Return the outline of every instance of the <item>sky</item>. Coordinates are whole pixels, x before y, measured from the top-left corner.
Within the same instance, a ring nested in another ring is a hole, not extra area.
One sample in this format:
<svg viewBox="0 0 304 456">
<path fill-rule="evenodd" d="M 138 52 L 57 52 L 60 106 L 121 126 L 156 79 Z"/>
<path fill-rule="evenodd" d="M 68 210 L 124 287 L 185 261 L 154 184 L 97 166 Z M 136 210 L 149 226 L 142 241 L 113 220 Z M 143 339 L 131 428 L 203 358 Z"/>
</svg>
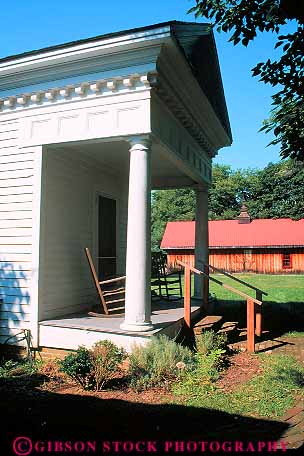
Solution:
<svg viewBox="0 0 304 456">
<path fill-rule="evenodd" d="M 153 0 L 149 2 L 134 0 L 128 2 L 120 0 L 113 1 L 93 0 L 86 2 L 82 0 L 10 0 L 1 0 L 0 57 L 16 54 L 53 45 L 121 30 L 138 27 L 171 20 L 176 20 L 192 22 L 196 21 L 194 15 L 186 12 L 195 4 L 194 0 Z M 259 130 L 263 120 L 268 117 L 271 106 L 271 96 L 273 89 L 252 77 L 250 70 L 259 62 L 275 56 L 274 46 L 275 36 L 271 33 L 263 34 L 246 48 L 228 43 L 229 35 L 215 32 L 216 40 L 226 99 L 233 137 L 233 146 L 220 150 L 214 162 L 231 165 L 232 169 L 243 168 L 263 168 L 270 162 L 279 162 L 279 146 L 266 146 L 272 138 Z M 207 22 L 201 18 L 196 22 Z"/>
</svg>

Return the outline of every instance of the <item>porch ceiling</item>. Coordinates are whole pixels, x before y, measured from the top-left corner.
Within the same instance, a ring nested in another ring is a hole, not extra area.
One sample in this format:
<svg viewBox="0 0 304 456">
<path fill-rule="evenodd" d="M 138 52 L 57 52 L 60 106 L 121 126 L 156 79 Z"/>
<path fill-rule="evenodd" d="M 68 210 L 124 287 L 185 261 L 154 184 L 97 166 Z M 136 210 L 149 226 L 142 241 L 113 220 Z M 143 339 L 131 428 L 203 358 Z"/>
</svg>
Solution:
<svg viewBox="0 0 304 456">
<path fill-rule="evenodd" d="M 83 142 L 76 144 L 66 144 L 61 147 L 56 146 L 56 150 L 61 150 L 67 156 L 77 154 L 78 158 L 83 161 L 93 163 L 104 170 L 106 170 L 111 174 L 119 176 L 127 176 L 129 169 L 129 145 L 126 141 L 98 142 Z M 152 188 L 170 188 L 188 186 L 193 185 L 195 182 L 189 177 L 173 161 L 168 158 L 166 150 L 159 144 L 153 143 L 152 148 L 151 175 L 152 183 Z"/>
</svg>

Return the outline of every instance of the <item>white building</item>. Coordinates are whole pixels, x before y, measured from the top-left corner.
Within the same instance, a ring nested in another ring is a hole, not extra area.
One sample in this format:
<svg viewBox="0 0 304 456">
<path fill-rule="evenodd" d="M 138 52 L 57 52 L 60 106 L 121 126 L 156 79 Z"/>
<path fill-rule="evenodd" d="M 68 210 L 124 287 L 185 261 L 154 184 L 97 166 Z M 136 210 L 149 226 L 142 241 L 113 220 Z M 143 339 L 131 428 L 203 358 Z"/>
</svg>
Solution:
<svg viewBox="0 0 304 456">
<path fill-rule="evenodd" d="M 25 328 L 30 329 L 34 346 L 72 349 L 81 344 L 89 345 L 97 340 L 109 338 L 127 347 L 134 338 L 142 341 L 159 331 L 169 331 L 168 327 L 181 318 L 178 313 L 168 319 L 165 314 L 151 315 L 150 280 L 150 189 L 194 186 L 197 190 L 197 226 L 204 234 L 207 223 L 207 194 L 211 179 L 211 160 L 220 148 L 231 144 L 231 135 L 213 33 L 205 24 L 171 22 L 100 36 L 0 59 L 0 278 L 1 342 Z M 112 257 L 96 263 L 100 271 L 126 274 L 126 310 L 124 318 L 102 319 L 86 318 L 87 312 L 96 300 L 96 293 L 84 252 L 84 247 L 90 247 L 94 257 Z M 208 255 L 207 238 L 199 234 L 196 248 L 197 262 Z M 200 283 L 196 284 L 196 294 L 200 294 Z M 8 343 L 16 343 L 13 337 Z"/>
</svg>

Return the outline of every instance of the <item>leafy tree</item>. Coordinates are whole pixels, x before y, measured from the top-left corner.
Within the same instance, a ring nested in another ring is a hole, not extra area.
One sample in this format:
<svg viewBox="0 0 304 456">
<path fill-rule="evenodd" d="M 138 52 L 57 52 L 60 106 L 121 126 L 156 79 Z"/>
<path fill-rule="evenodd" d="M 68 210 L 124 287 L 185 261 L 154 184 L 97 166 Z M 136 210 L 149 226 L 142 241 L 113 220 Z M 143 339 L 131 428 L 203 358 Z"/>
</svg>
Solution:
<svg viewBox="0 0 304 456">
<path fill-rule="evenodd" d="M 188 12 L 194 12 L 196 17 L 203 16 L 213 21 L 213 25 L 217 25 L 217 30 L 231 33 L 230 41 L 235 45 L 241 42 L 245 46 L 257 36 L 257 32 L 275 32 L 278 36 L 275 48 L 281 47 L 282 51 L 281 56 L 278 60 L 262 62 L 258 63 L 252 71 L 254 76 L 259 76 L 260 80 L 273 86 L 279 85 L 280 89 L 273 97 L 274 109 L 270 118 L 261 129 L 267 132 L 273 130 L 275 138 L 270 144 L 281 143 L 281 155 L 284 159 L 288 157 L 304 161 L 304 8 L 303 1 L 297 0 L 196 0 L 196 5 Z M 290 33 L 286 35 L 280 35 L 281 28 L 293 19 L 297 27 L 294 33 Z"/>
<path fill-rule="evenodd" d="M 250 183 L 255 177 L 254 171 L 250 170 L 241 170 L 233 171 L 229 165 L 213 165 L 213 180 L 212 185 L 209 191 L 209 220 L 235 218 L 239 213 L 241 201 L 247 199 L 250 192 Z M 192 188 L 183 188 L 185 189 L 163 190 L 157 191 L 153 193 L 152 202 L 152 248 L 157 250 L 163 235 L 164 230 L 168 221 L 195 220 L 195 194 Z"/>
<path fill-rule="evenodd" d="M 286 160 L 276 164 L 270 163 L 265 169 L 257 171 L 257 178 L 254 184 L 251 188 L 251 193 L 247 204 L 251 218 L 286 218 L 299 219 L 304 218 L 304 168 L 303 164 L 292 160 Z"/>
<path fill-rule="evenodd" d="M 303 164 L 292 159 L 288 159 L 276 164 L 271 163 L 265 168 L 261 170 L 257 169 L 233 170 L 228 165 L 213 165 L 213 182 L 209 192 L 209 220 L 230 219 L 235 219 L 239 213 L 242 202 L 246 202 L 251 218 L 284 218 L 289 217 L 293 219 L 304 218 L 304 168 Z M 158 249 L 163 235 L 164 230 L 168 221 L 195 220 L 195 195 L 192 189 L 188 189 L 164 190 L 154 192 L 152 202 L 152 249 Z"/>
</svg>

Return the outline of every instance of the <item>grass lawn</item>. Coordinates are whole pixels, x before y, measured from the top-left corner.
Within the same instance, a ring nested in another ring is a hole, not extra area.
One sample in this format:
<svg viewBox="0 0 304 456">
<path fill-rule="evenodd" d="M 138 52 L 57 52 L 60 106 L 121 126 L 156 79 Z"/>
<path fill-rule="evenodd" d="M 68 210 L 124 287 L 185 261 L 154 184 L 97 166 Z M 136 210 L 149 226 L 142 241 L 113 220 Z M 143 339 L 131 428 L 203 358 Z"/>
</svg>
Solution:
<svg viewBox="0 0 304 456">
<path fill-rule="evenodd" d="M 279 302 L 283 303 L 290 302 L 304 302 L 304 275 L 276 275 L 254 274 L 235 274 L 236 277 L 268 293 L 268 296 L 263 296 L 263 301 Z M 210 293 L 220 300 L 232 300 L 239 299 L 236 295 L 211 281 L 210 282 Z M 220 274 L 214 274 L 213 277 L 233 287 L 250 295 L 254 296 L 254 291 L 239 283 Z"/>
</svg>

